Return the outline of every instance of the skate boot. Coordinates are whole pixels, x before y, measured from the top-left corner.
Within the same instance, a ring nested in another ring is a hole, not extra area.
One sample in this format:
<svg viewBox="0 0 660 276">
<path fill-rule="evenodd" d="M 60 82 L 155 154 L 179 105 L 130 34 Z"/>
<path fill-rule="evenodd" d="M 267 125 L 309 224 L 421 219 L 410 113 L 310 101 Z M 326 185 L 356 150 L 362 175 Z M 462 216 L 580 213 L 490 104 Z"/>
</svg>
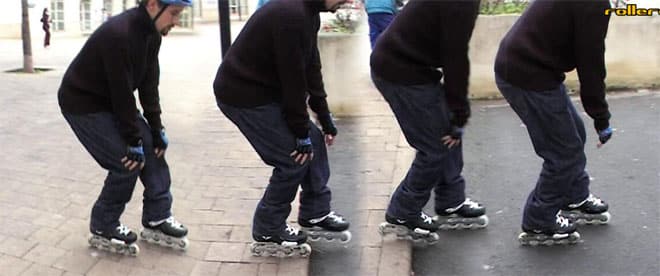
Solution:
<svg viewBox="0 0 660 276">
<path fill-rule="evenodd" d="M 352 238 L 351 232 L 347 230 L 349 227 L 349 222 L 345 221 L 344 217 L 332 211 L 327 215 L 319 218 L 307 220 L 298 220 L 299 224 L 307 234 L 309 239 L 312 241 L 317 241 L 323 239 L 328 242 L 337 240 L 343 243 L 348 243 Z"/>
<path fill-rule="evenodd" d="M 379 224 L 379 233 L 383 236 L 389 233 L 395 233 L 398 239 L 405 239 L 410 240 L 416 243 L 434 244 L 439 240 L 439 236 L 436 232 L 439 226 L 431 217 L 420 211 L 420 216 L 410 220 L 397 218 L 390 216 L 386 213 L 386 222 Z"/>
<path fill-rule="evenodd" d="M 154 222 L 143 223 L 144 229 L 140 232 L 140 237 L 147 242 L 150 243 L 182 250 L 186 250 L 189 243 L 186 236 L 188 232 L 187 228 L 170 216 L 169 218 L 160 221 Z"/>
<path fill-rule="evenodd" d="M 575 204 L 570 204 L 560 212 L 561 214 L 569 218 L 570 218 L 578 224 L 607 224 L 609 221 L 611 216 L 608 210 L 608 204 L 592 194 L 590 194 L 587 199 Z"/>
<path fill-rule="evenodd" d="M 307 238 L 306 234 L 291 226 L 287 225 L 285 229 L 278 235 L 267 236 L 261 235 L 253 235 L 255 242 L 252 243 L 250 248 L 253 256 L 261 257 L 260 256 L 266 257 L 273 256 L 282 258 L 285 257 L 294 257 L 292 256 L 308 257 L 311 252 L 311 246 L 305 242 Z"/>
<path fill-rule="evenodd" d="M 95 230 L 91 230 L 91 235 L 88 241 L 90 246 L 97 249 L 125 255 L 137 256 L 139 252 L 139 248 L 135 242 L 137 239 L 137 235 L 127 227 L 123 225 L 116 226 L 116 228 L 106 232 Z"/>
<path fill-rule="evenodd" d="M 489 220 L 485 214 L 486 210 L 481 204 L 470 199 L 466 198 L 464 202 L 453 208 L 448 208 L 444 210 L 436 209 L 437 216 L 433 217 L 439 223 L 439 228 L 443 230 L 462 229 L 474 229 L 485 228 L 488 224 Z"/>
<path fill-rule="evenodd" d="M 533 246 L 542 245 L 550 246 L 558 244 L 564 245 L 565 244 L 574 244 L 580 241 L 580 236 L 578 232 L 576 232 L 576 225 L 566 218 L 558 214 L 556 218 L 556 223 L 553 229 L 544 230 L 532 229 L 528 229 L 523 226 L 523 232 L 518 237 L 519 242 L 523 245 L 529 245 Z"/>
</svg>

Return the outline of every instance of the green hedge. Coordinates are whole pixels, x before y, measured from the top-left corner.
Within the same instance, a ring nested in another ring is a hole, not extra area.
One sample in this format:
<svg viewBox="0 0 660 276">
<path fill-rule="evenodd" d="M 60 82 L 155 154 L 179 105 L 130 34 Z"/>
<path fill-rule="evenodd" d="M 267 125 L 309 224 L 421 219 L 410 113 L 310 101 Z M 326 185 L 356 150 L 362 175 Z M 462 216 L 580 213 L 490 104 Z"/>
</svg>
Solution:
<svg viewBox="0 0 660 276">
<path fill-rule="evenodd" d="M 480 14 L 488 15 L 511 14 L 518 14 L 522 13 L 527 6 L 529 1 L 521 0 L 514 0 L 510 1 L 498 0 L 481 0 Z"/>
</svg>

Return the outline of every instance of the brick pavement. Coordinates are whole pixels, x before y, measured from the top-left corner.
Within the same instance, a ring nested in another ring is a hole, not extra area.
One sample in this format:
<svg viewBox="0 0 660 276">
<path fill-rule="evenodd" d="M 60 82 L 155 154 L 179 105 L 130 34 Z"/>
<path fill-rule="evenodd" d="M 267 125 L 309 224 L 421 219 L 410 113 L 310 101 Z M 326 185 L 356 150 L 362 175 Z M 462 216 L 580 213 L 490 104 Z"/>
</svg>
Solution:
<svg viewBox="0 0 660 276">
<path fill-rule="evenodd" d="M 89 249 L 86 242 L 90 209 L 101 188 L 104 174 L 78 142 L 58 111 L 56 93 L 64 69 L 83 41 L 79 39 L 55 41 L 51 50 L 35 49 L 36 65 L 55 67 L 55 71 L 34 75 L 0 73 L 0 146 L 2 151 L 0 162 L 0 275 L 206 275 L 308 275 L 309 259 L 255 258 L 249 255 L 250 227 L 253 210 L 265 187 L 270 171 L 261 161 L 238 131 L 218 110 L 212 97 L 211 84 L 219 61 L 215 29 L 212 25 L 199 37 L 175 37 L 165 39 L 161 51 L 161 89 L 164 121 L 171 141 L 167 156 L 172 171 L 175 216 L 190 228 L 191 245 L 187 252 L 177 252 L 140 242 L 141 252 L 137 258 L 124 257 Z M 360 255 L 359 275 L 407 275 L 410 270 L 410 244 L 394 241 L 382 241 L 375 229 L 382 220 L 391 189 L 397 184 L 410 159 L 410 150 L 402 140 L 397 124 L 385 104 L 374 90 L 366 101 L 364 114 L 355 118 L 357 143 L 333 149 L 334 176 L 357 169 L 360 173 L 358 216 L 351 219 Z M 0 66 L 3 71 L 21 65 L 20 41 L 3 41 Z M 133 197 L 121 221 L 138 231 L 140 224 L 142 186 L 138 185 Z M 212 45 L 205 51 L 198 51 L 188 56 L 177 55 L 177 49 L 191 47 L 192 43 Z M 342 167 L 342 159 L 360 159 L 358 168 Z"/>
</svg>

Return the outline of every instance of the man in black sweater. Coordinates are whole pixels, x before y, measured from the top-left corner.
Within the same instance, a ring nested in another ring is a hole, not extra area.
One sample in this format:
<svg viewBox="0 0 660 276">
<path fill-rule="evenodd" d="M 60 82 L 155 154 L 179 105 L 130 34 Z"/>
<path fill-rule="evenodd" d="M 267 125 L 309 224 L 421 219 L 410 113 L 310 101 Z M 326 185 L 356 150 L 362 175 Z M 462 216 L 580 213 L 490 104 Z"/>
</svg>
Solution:
<svg viewBox="0 0 660 276">
<path fill-rule="evenodd" d="M 133 192 L 138 176 L 144 185 L 142 223 L 145 228 L 144 235 L 149 241 L 166 239 L 185 248 L 187 244 L 187 229 L 173 219 L 171 212 L 172 198 L 170 191 L 170 172 L 164 156 L 168 143 L 160 117 L 161 112 L 158 87 L 159 75 L 158 55 L 162 35 L 166 35 L 179 21 L 184 7 L 192 5 L 192 0 L 144 0 L 140 5 L 108 20 L 92 34 L 64 75 L 58 94 L 59 104 L 65 118 L 80 141 L 101 167 L 109 171 L 103 189 L 92 210 L 90 227 L 93 237 L 90 241 L 91 246 L 106 249 L 114 246 L 116 251 L 137 254 L 136 234 L 118 221 Z M 133 93 L 137 88 L 143 113 L 139 113 Z"/>
<path fill-rule="evenodd" d="M 274 167 L 270 182 L 255 211 L 252 233 L 257 245 L 303 245 L 307 236 L 286 224 L 297 189 L 301 185 L 299 224 L 304 227 L 317 227 L 334 232 L 345 231 L 349 225 L 342 217 L 330 210 L 331 192 L 326 185 L 330 174 L 325 143 L 331 146 L 337 132 L 328 107 L 322 79 L 320 58 L 317 45 L 317 35 L 320 25 L 320 11 L 334 11 L 346 0 L 272 0 L 254 13 L 228 51 L 218 70 L 214 84 L 215 95 L 219 108 L 241 131 L 265 163 Z M 323 133 L 310 121 L 307 109 L 307 104 L 315 112 L 322 127 Z"/>
<path fill-rule="evenodd" d="M 425 238 L 437 236 L 434 232 L 440 228 L 459 228 L 486 227 L 485 207 L 465 197 L 465 181 L 461 174 L 463 166 L 461 138 L 470 114 L 470 109 L 467 97 L 469 72 L 468 46 L 478 13 L 479 0 L 444 1 L 411 0 L 379 39 L 371 56 L 372 80 L 391 107 L 408 142 L 417 152 L 411 167 L 392 197 L 386 213 L 386 220 L 391 228 L 397 228 L 413 233 L 423 233 Z M 421 209 L 429 200 L 431 189 L 435 189 L 435 209 L 438 217 L 432 221 Z"/>
<path fill-rule="evenodd" d="M 530 193 L 524 210 L 520 240 L 523 244 L 543 242 L 547 244 L 577 242 L 579 235 L 572 220 L 590 223 L 605 223 L 609 220 L 608 205 L 589 193 L 589 177 L 585 170 L 586 160 L 584 149 L 586 134 L 583 122 L 568 96 L 564 85 L 565 73 L 577 68 L 580 82 L 580 95 L 584 109 L 594 120 L 594 126 L 599 138 L 598 148 L 607 142 L 613 134 L 609 124 L 610 115 L 605 97 L 605 86 L 604 79 L 606 74 L 604 58 L 605 42 L 609 19 L 603 12 L 610 6 L 607 0 L 589 1 L 583 0 L 561 1 L 537 0 L 532 3 L 503 39 L 496 58 L 495 67 L 497 85 L 509 104 L 526 126 L 536 153 L 545 160 L 535 189 Z"/>
</svg>

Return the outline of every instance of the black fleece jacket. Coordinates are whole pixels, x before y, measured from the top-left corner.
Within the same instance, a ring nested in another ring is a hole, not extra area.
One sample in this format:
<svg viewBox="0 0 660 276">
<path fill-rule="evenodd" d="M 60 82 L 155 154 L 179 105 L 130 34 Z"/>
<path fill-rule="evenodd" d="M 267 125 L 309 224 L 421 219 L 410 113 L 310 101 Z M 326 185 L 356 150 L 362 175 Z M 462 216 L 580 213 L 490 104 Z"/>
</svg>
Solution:
<svg viewBox="0 0 660 276">
<path fill-rule="evenodd" d="M 605 49 L 605 42 L 610 16 L 604 14 L 605 9 L 610 8 L 609 0 L 535 0 L 526 10 L 502 40 L 495 60 L 495 72 L 506 81 L 518 87 L 533 91 L 542 91 L 555 89 L 565 80 L 565 73 L 577 69 L 580 85 L 580 95 L 583 106 L 588 115 L 594 119 L 595 128 L 599 131 L 608 127 L 610 115 L 605 97 L 605 82 L 606 72 L 604 55 Z"/>
<path fill-rule="evenodd" d="M 121 134 L 128 144 L 135 145 L 142 139 L 137 123 L 138 111 L 133 93 L 137 88 L 144 116 L 153 130 L 157 130 L 162 128 L 158 86 L 159 82 L 159 69 L 158 54 L 162 39 L 145 8 L 141 5 L 111 18 L 97 29 L 89 38 L 79 53 L 72 62 L 65 74 L 58 92 L 59 104 L 63 113 L 84 114 L 100 112 L 111 112 L 117 116 Z"/>
<path fill-rule="evenodd" d="M 470 71 L 470 64 L 468 56 L 469 43 L 478 13 L 479 0 L 410 0 L 378 40 L 371 56 L 371 69 L 374 74 L 388 81 L 403 85 L 410 85 L 436 83 L 443 79 L 448 106 L 452 113 L 451 124 L 461 127 L 465 125 L 470 115 L 470 108 L 468 98 L 468 82 Z"/>
<path fill-rule="evenodd" d="M 275 102 L 282 104 L 286 121 L 293 134 L 299 138 L 309 137 L 309 115 L 307 111 L 307 97 L 309 93 L 309 107 L 320 116 L 327 116 L 329 112 L 321 72 L 321 64 L 317 44 L 318 31 L 320 27 L 319 13 L 325 9 L 323 0 L 272 0 L 253 14 L 247 22 L 226 55 L 218 70 L 214 83 L 215 96 L 218 101 L 236 107 L 253 107 Z"/>
</svg>

